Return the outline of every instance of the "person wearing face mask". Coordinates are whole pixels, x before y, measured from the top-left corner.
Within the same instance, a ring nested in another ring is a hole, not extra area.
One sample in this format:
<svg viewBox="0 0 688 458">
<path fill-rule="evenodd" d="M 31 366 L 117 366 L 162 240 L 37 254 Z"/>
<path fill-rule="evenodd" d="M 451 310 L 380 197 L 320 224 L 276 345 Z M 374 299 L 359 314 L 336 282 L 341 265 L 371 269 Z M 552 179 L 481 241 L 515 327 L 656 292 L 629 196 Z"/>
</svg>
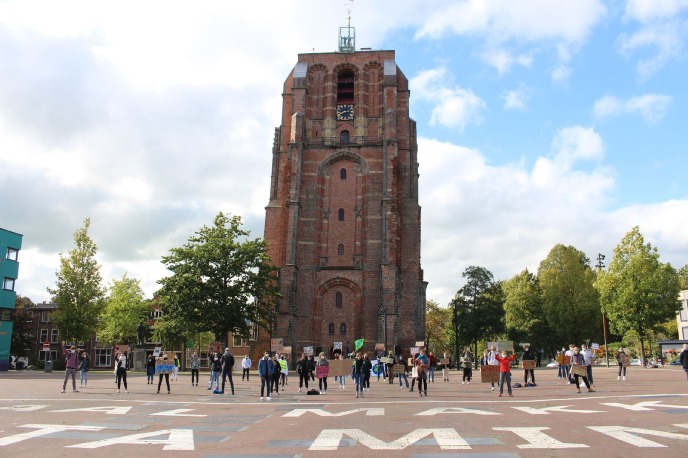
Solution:
<svg viewBox="0 0 688 458">
<path fill-rule="evenodd" d="M 76 387 L 76 372 L 78 365 L 78 356 L 76 350 L 76 348 L 73 344 L 68 351 L 66 348 L 66 343 L 64 340 L 62 343 L 62 350 L 64 355 L 66 359 L 66 363 L 65 376 L 63 386 L 61 393 L 65 393 L 68 380 L 71 375 L 71 379 L 72 377 L 73 392 L 79 392 Z"/>
<path fill-rule="evenodd" d="M 573 372 L 573 365 L 584 367 L 584 358 L 582 354 L 580 354 L 578 347 L 573 347 L 573 354 L 571 359 L 572 367 Z M 579 375 L 574 372 L 574 379 L 578 393 L 580 393 L 580 387 L 579 378 L 582 378 L 589 392 L 593 392 L 595 391 L 590 385 L 587 375 Z"/>
<path fill-rule="evenodd" d="M 356 392 L 356 398 L 364 397 L 363 390 L 364 373 L 364 369 L 365 363 L 362 357 L 361 353 L 356 353 L 356 358 L 353 363 L 352 368 L 352 378 L 354 379 Z"/>
<path fill-rule="evenodd" d="M 584 364 L 586 368 L 587 378 L 591 386 L 594 386 L 592 371 L 592 365 L 593 355 L 592 351 L 588 348 L 586 344 L 582 344 L 580 354 L 583 356 Z"/>
<path fill-rule="evenodd" d="M 265 390 L 267 387 L 267 400 L 270 401 L 271 397 L 272 378 L 275 373 L 276 368 L 273 360 L 269 357 L 269 352 L 265 352 L 264 356 L 258 361 L 258 372 L 261 382 L 261 390 L 260 399 L 263 400 L 264 398 Z"/>
<path fill-rule="evenodd" d="M 511 380 L 510 363 L 516 358 L 516 353 L 515 353 L 508 357 L 506 351 L 502 350 L 501 355 L 497 354 L 496 353 L 495 358 L 498 362 L 500 366 L 499 389 L 500 393 L 499 393 L 498 397 L 502 397 L 503 391 L 504 382 L 508 383 L 507 384 L 508 393 L 509 397 L 513 397 L 512 391 Z"/>
<path fill-rule="evenodd" d="M 158 395 L 159 393 L 163 378 L 164 377 L 166 383 L 167 389 L 167 393 L 170 394 L 170 372 L 172 371 L 172 367 L 169 362 L 167 354 L 163 354 L 162 358 L 158 358 L 158 363 L 156 366 L 156 371 L 159 375 L 159 380 L 157 390 Z"/>
<path fill-rule="evenodd" d="M 209 385 L 207 389 L 211 391 L 213 383 L 217 384 L 216 385 L 216 390 L 219 391 L 219 375 L 222 369 L 222 364 L 220 358 L 216 352 L 214 352 L 211 357 L 210 362 L 210 369 L 211 367 L 210 376 L 210 380 Z"/>
<path fill-rule="evenodd" d="M 155 368 L 155 358 L 152 354 L 148 356 L 148 357 L 146 365 L 147 377 L 147 384 L 153 384 L 154 382 Z"/>
<path fill-rule="evenodd" d="M 116 359 L 116 365 L 117 387 L 117 393 L 120 393 L 121 383 L 124 382 L 124 388 L 126 393 L 128 393 L 127 381 L 126 377 L 127 371 L 127 356 L 123 353 L 119 353 Z"/>
</svg>

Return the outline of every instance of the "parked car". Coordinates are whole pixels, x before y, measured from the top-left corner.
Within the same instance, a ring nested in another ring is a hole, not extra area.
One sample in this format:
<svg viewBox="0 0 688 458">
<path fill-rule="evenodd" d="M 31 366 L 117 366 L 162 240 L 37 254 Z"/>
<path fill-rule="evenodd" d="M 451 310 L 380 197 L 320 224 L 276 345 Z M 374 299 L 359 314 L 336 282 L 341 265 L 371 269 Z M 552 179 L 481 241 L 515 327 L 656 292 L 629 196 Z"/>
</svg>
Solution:
<svg viewBox="0 0 688 458">
<path fill-rule="evenodd" d="M 630 365 L 635 366 L 642 366 L 642 364 L 641 360 L 637 358 L 634 358 L 630 360 Z"/>
<path fill-rule="evenodd" d="M 681 366 L 682 364 L 679 358 L 674 359 L 669 365 L 674 366 Z"/>
<path fill-rule="evenodd" d="M 557 364 L 556 360 L 552 360 L 551 362 L 546 365 L 546 367 L 556 367 L 558 366 L 558 362 Z"/>
</svg>

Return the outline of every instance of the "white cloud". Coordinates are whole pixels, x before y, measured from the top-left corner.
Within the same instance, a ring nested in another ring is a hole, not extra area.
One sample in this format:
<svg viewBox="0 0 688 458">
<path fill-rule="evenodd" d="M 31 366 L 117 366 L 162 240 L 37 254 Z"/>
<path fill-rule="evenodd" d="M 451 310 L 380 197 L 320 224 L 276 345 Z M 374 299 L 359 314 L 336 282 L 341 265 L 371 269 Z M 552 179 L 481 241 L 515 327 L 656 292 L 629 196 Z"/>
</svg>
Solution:
<svg viewBox="0 0 688 458">
<path fill-rule="evenodd" d="M 452 84 L 445 68 L 438 68 L 421 72 L 410 80 L 409 85 L 414 93 L 414 100 L 418 101 L 425 100 L 436 104 L 431 113 L 430 125 L 440 125 L 458 128 L 461 132 L 470 124 L 479 124 L 482 120 L 482 112 L 486 106 L 485 102 L 472 91 Z"/>
<path fill-rule="evenodd" d="M 688 8 L 688 0 L 628 0 L 625 12 L 626 16 L 641 22 L 648 22 L 660 19 L 664 19 L 673 17 L 683 9 Z"/>
<path fill-rule="evenodd" d="M 516 55 L 502 48 L 495 48 L 484 51 L 481 55 L 482 60 L 489 65 L 497 69 L 498 73 L 502 75 L 506 74 L 515 64 L 525 68 L 530 68 L 533 62 L 533 58 L 531 54 L 524 54 Z"/>
<path fill-rule="evenodd" d="M 512 90 L 506 91 L 503 97 L 504 101 L 504 109 L 509 110 L 516 110 L 523 111 L 527 109 L 527 105 L 528 95 L 525 90 L 521 89 Z"/>
<path fill-rule="evenodd" d="M 666 95 L 656 94 L 647 94 L 643 95 L 625 100 L 612 96 L 604 96 L 596 101 L 593 108 L 593 112 L 596 117 L 601 119 L 623 115 L 639 115 L 649 124 L 655 124 L 661 121 L 664 117 L 672 102 L 672 97 Z"/>
</svg>

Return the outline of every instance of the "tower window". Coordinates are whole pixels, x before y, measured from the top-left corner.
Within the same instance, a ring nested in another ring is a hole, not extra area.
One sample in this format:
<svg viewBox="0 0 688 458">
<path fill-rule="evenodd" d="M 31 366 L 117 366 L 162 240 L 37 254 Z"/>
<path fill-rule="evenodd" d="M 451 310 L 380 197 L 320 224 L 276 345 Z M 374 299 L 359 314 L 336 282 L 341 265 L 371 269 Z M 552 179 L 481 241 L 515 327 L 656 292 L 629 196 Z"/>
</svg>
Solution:
<svg viewBox="0 0 688 458">
<path fill-rule="evenodd" d="M 334 335 L 335 333 L 335 327 L 334 323 L 330 322 L 328 326 L 328 334 L 330 335 Z"/>
<path fill-rule="evenodd" d="M 346 335 L 346 323 L 341 323 L 340 326 L 340 335 Z"/>
<path fill-rule="evenodd" d="M 341 168 L 340 171 L 340 179 L 345 180 L 347 177 L 347 173 L 346 168 Z"/>
<path fill-rule="evenodd" d="M 344 246 L 343 244 L 339 244 L 338 247 L 338 254 L 339 256 L 343 256 L 344 254 Z"/>
<path fill-rule="evenodd" d="M 336 295 L 335 300 L 336 298 L 336 308 L 342 308 L 343 306 L 343 296 L 341 292 L 337 292 Z"/>
<path fill-rule="evenodd" d="M 344 70 L 339 73 L 337 83 L 337 104 L 350 104 L 354 103 L 354 81 L 355 79 L 353 70 Z"/>
<path fill-rule="evenodd" d="M 348 131 L 345 130 L 340 133 L 340 143 L 343 144 L 348 144 L 349 142 L 349 131 Z"/>
<path fill-rule="evenodd" d="M 338 212 L 338 220 L 341 221 L 345 221 L 345 210 L 342 208 L 340 208 Z"/>
</svg>

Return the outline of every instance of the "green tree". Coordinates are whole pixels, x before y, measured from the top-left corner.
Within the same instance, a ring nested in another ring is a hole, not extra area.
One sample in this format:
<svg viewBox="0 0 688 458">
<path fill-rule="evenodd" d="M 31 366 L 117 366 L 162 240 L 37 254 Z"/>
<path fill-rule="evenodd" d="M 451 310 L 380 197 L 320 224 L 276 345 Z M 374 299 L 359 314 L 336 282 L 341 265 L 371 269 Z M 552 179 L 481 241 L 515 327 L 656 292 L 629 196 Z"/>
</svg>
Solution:
<svg viewBox="0 0 688 458">
<path fill-rule="evenodd" d="M 596 275 L 590 266 L 590 262 L 584 253 L 571 246 L 557 244 L 539 265 L 538 276 L 541 289 L 546 320 L 561 343 L 572 343 L 581 344 L 584 340 L 597 338 L 601 335 L 602 319 L 598 292 L 593 286 Z"/>
<path fill-rule="evenodd" d="M 504 298 L 501 284 L 495 281 L 491 272 L 482 267 L 469 266 L 461 276 L 466 279 L 466 284 L 458 290 L 452 302 L 453 322 L 455 333 L 455 358 L 460 357 L 459 343 L 466 343 L 474 346 L 474 355 L 477 355 L 479 341 L 496 335 L 504 331 Z"/>
<path fill-rule="evenodd" d="M 25 356 L 29 353 L 34 342 L 32 335 L 32 318 L 31 313 L 28 309 L 35 305 L 28 297 L 17 295 L 15 301 L 15 307 L 12 318 L 13 324 L 10 352 L 17 356 Z"/>
<path fill-rule="evenodd" d="M 680 284 L 680 290 L 684 290 L 688 289 L 688 264 L 681 267 L 678 271 L 679 278 Z"/>
<path fill-rule="evenodd" d="M 66 257 L 60 252 L 60 269 L 56 273 L 57 280 L 55 288 L 47 288 L 48 292 L 53 295 L 52 299 L 58 306 L 52 315 L 52 319 L 63 340 L 74 341 L 87 341 L 97 329 L 99 319 L 105 303 L 105 289 L 102 285 L 100 266 L 96 261 L 97 245 L 89 238 L 90 219 L 84 220 L 84 226 L 74 233 L 75 248 L 69 251 Z"/>
<path fill-rule="evenodd" d="M 99 340 L 104 342 L 123 343 L 137 342 L 137 328 L 139 324 L 146 321 L 150 310 L 149 304 L 145 301 L 143 291 L 140 286 L 140 280 L 131 278 L 125 273 L 120 280 L 113 280 L 109 288 L 109 296 L 101 318 L 98 334 Z"/>
<path fill-rule="evenodd" d="M 521 342 L 529 342 L 533 348 L 549 347 L 554 344 L 551 338 L 551 330 L 547 323 L 545 316 L 541 291 L 538 278 L 526 269 L 503 284 L 503 288 L 505 296 L 504 308 L 506 329 L 510 340 Z"/>
<path fill-rule="evenodd" d="M 248 240 L 249 232 L 242 230 L 240 216 L 229 217 L 220 212 L 215 218 L 213 226 L 205 226 L 195 233 L 184 246 L 171 249 L 168 256 L 163 257 L 162 262 L 173 274 L 158 281 L 162 286 L 159 292 L 163 315 L 156 325 L 156 335 L 162 335 L 163 328 L 168 339 L 185 327 L 195 333 L 201 331 L 212 331 L 219 339 L 226 340 L 229 330 L 247 337 L 252 322 L 266 322 L 270 301 L 259 299 L 279 296 L 274 278 L 276 269 L 270 265 L 265 243 L 262 239 Z"/>
<path fill-rule="evenodd" d="M 614 255 L 607 271 L 601 272 L 595 284 L 600 294 L 602 306 L 608 318 L 611 330 L 625 335 L 630 331 L 635 331 L 640 343 L 641 354 L 644 363 L 645 347 L 645 337 L 650 332 L 655 332 L 661 329 L 663 323 L 673 318 L 680 309 L 679 295 L 680 291 L 679 275 L 671 265 L 660 263 L 658 249 L 645 242 L 637 226 L 628 232 L 614 250 Z"/>
<path fill-rule="evenodd" d="M 433 348 L 435 352 L 446 351 L 450 349 L 452 344 L 451 321 L 451 310 L 446 307 L 440 307 L 437 302 L 430 300 L 426 302 L 426 347 Z"/>
</svg>

